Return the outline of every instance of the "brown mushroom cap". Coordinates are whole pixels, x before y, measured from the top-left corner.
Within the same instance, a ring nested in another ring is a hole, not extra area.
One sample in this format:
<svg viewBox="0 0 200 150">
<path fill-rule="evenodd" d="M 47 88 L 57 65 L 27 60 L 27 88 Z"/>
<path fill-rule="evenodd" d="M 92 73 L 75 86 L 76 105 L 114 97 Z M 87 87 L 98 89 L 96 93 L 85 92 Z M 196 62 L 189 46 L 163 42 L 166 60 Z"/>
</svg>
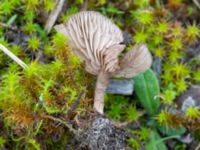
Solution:
<svg viewBox="0 0 200 150">
<path fill-rule="evenodd" d="M 118 67 L 118 56 L 124 48 L 126 46 L 120 44 L 123 40 L 123 36 L 121 30 L 113 23 L 108 19 L 97 12 L 89 11 L 84 11 L 76 14 L 69 18 L 68 22 L 62 26 L 63 30 L 62 32 L 69 38 L 70 44 L 75 54 L 79 55 L 82 60 L 85 61 L 86 69 L 89 73 L 97 75 L 101 69 L 106 72 L 114 72 Z"/>
</svg>

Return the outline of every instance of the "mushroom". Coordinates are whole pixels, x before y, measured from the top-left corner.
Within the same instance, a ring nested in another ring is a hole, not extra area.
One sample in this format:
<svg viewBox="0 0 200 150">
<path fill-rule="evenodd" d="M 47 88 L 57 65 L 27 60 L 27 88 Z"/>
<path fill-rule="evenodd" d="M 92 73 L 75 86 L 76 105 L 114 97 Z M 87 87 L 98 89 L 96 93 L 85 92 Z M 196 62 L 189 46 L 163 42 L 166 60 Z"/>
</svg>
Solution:
<svg viewBox="0 0 200 150">
<path fill-rule="evenodd" d="M 124 50 L 125 46 L 123 43 L 123 36 L 121 30 L 113 23 L 107 18 L 97 12 L 91 11 L 84 11 L 76 14 L 70 17 L 67 23 L 55 26 L 56 31 L 62 33 L 69 39 L 70 48 L 71 47 L 73 52 L 78 55 L 83 62 L 85 62 L 85 70 L 90 73 L 97 76 L 94 100 L 94 109 L 101 114 L 103 114 L 104 102 L 104 94 L 107 87 L 109 83 L 109 79 L 113 77 L 119 77 L 132 78 L 138 74 L 143 72 L 151 66 L 152 60 L 151 54 L 149 52 L 147 47 L 143 44 L 134 46 L 130 51 L 128 51 L 120 60 L 119 55 L 122 55 L 122 51 Z"/>
</svg>

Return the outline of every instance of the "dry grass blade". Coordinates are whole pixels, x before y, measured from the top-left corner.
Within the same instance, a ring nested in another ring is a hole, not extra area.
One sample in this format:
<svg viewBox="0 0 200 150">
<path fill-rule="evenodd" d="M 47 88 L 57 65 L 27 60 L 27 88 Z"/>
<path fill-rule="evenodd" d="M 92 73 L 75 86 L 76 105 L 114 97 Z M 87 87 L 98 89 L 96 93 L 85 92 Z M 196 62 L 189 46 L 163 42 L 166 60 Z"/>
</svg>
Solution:
<svg viewBox="0 0 200 150">
<path fill-rule="evenodd" d="M 1 44 L 0 45 L 0 49 L 13 60 L 24 69 L 24 68 L 28 68 L 28 66 L 20 59 L 9 50 L 4 46 Z"/>
<path fill-rule="evenodd" d="M 193 2 L 198 8 L 199 10 L 200 8 L 200 2 L 199 4 L 198 0 L 193 0 Z"/>
<path fill-rule="evenodd" d="M 49 16 L 45 25 L 45 29 L 47 32 L 48 34 L 50 32 L 59 15 L 61 11 L 64 4 L 64 1 L 66 0 L 57 0 L 57 3 L 55 9 L 53 10 L 52 11 Z"/>
</svg>

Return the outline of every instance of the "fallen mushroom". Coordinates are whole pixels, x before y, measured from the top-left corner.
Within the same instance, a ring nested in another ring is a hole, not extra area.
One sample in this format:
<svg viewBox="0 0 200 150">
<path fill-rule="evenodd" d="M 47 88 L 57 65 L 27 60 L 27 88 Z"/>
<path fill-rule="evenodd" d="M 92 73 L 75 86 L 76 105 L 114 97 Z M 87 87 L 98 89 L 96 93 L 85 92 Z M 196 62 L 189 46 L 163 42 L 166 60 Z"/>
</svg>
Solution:
<svg viewBox="0 0 200 150">
<path fill-rule="evenodd" d="M 94 104 L 94 109 L 99 113 L 103 114 L 104 102 L 104 94 L 110 78 L 114 77 L 118 77 L 131 78 L 138 74 L 143 72 L 151 66 L 152 60 L 151 54 L 149 53 L 148 49 L 144 44 L 138 45 L 134 47 L 123 56 L 121 60 L 119 60 L 119 54 L 124 50 L 125 46 L 123 43 L 123 36 L 121 30 L 107 18 L 101 15 L 100 13 L 92 11 L 83 11 L 71 16 L 66 24 L 62 24 L 55 26 L 56 31 L 62 33 L 69 39 L 69 43 L 74 53 L 78 55 L 85 63 L 85 67 L 86 71 L 94 75 L 97 75 L 97 79 L 95 91 Z"/>
</svg>

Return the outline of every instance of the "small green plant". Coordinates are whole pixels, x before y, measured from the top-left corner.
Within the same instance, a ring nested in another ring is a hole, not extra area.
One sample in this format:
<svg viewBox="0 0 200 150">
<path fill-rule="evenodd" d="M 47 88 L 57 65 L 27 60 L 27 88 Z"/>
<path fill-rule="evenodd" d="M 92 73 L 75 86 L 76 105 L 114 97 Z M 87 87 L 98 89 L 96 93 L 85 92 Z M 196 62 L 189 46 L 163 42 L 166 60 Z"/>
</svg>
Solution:
<svg viewBox="0 0 200 150">
<path fill-rule="evenodd" d="M 176 88 L 177 86 L 176 90 L 177 88 L 177 93 L 181 93 L 185 91 L 186 90 L 188 86 L 186 81 L 182 79 L 183 80 L 180 80 L 176 82 Z"/>
<path fill-rule="evenodd" d="M 36 37 L 31 37 L 33 38 L 29 39 L 28 44 L 28 48 L 34 51 L 38 50 L 40 46 L 40 42 L 38 38 Z"/>
<path fill-rule="evenodd" d="M 127 99 L 122 96 L 116 96 L 109 94 L 106 97 L 106 103 L 108 103 L 104 106 L 109 106 L 108 108 L 106 107 L 107 113 L 109 117 L 116 120 L 120 120 L 123 115 L 124 111 L 124 109 L 125 111 L 128 104 L 128 99 Z M 115 99 L 114 103 L 112 100 L 111 102 L 111 99 Z M 131 117 L 134 114 L 130 114 Z"/>
<path fill-rule="evenodd" d="M 24 20 L 28 22 L 30 21 L 32 23 L 36 16 L 37 15 L 33 12 L 35 11 L 30 10 L 29 11 L 25 11 L 23 17 Z"/>
<path fill-rule="evenodd" d="M 53 55 L 55 51 L 54 50 L 53 46 L 49 44 L 48 44 L 46 45 L 45 45 L 43 50 L 44 54 L 48 56 L 49 55 Z"/>
<path fill-rule="evenodd" d="M 175 38 L 171 40 L 169 44 L 169 47 L 175 51 L 180 50 L 181 50 L 183 46 L 182 43 L 181 39 Z"/>
<path fill-rule="evenodd" d="M 167 33 L 167 32 L 169 28 L 167 23 L 165 22 L 159 22 L 157 26 L 158 27 L 154 27 L 156 28 L 158 32 L 162 34 Z"/>
<path fill-rule="evenodd" d="M 200 35 L 200 30 L 196 24 L 194 22 L 192 25 L 188 25 L 186 29 L 186 40 L 190 41 L 188 42 L 191 43 L 192 43 L 197 40 L 197 39 Z"/>
<path fill-rule="evenodd" d="M 44 10 L 49 11 L 53 10 L 55 6 L 55 2 L 52 0 L 46 0 L 42 3 L 44 3 Z"/>
<path fill-rule="evenodd" d="M 149 5 L 150 1 L 148 0 L 143 0 L 139 1 L 134 1 L 134 5 L 135 4 L 139 6 L 139 8 L 143 8 Z"/>
<path fill-rule="evenodd" d="M 36 9 L 40 2 L 39 0 L 27 0 L 25 3 L 27 4 L 25 5 L 27 10 L 36 10 Z"/>
<path fill-rule="evenodd" d="M 1 135 L 0 138 L 0 148 L 3 148 L 5 143 L 6 143 L 6 141 Z"/>
<path fill-rule="evenodd" d="M 198 83 L 200 80 L 200 70 L 197 71 L 193 73 L 194 78 Z"/>
<path fill-rule="evenodd" d="M 200 115 L 200 113 L 199 108 L 190 106 L 190 107 L 187 108 L 186 113 L 187 114 L 185 114 L 188 119 L 198 119 Z"/>
<path fill-rule="evenodd" d="M 167 126 L 168 125 L 168 121 L 170 114 L 167 112 L 169 111 L 163 110 L 158 114 L 157 119 L 158 123 L 163 124 L 161 125 Z"/>
<path fill-rule="evenodd" d="M 12 52 L 17 56 L 23 55 L 22 49 L 20 45 L 13 45 L 11 49 Z"/>
<path fill-rule="evenodd" d="M 177 94 L 174 90 L 170 89 L 168 89 L 164 91 L 163 94 L 164 100 L 163 98 L 163 103 L 169 105 L 173 104 L 173 102 Z"/>
<path fill-rule="evenodd" d="M 139 22 L 140 23 L 143 25 L 147 25 L 152 23 L 153 21 L 153 16 L 151 11 L 141 11 L 143 12 L 139 12 L 138 16 L 137 14 L 137 19 Z"/>
<path fill-rule="evenodd" d="M 155 48 L 155 56 L 159 58 L 163 58 L 165 55 L 165 50 L 161 48 L 157 48 L 156 50 Z"/>
<path fill-rule="evenodd" d="M 129 121 L 137 121 L 139 118 L 141 114 L 138 112 L 135 106 L 129 106 L 126 110 L 126 119 Z"/>
<path fill-rule="evenodd" d="M 136 139 L 130 138 L 128 141 L 129 146 L 134 149 L 136 150 L 140 150 L 141 148 L 138 142 L 139 141 L 134 140 Z"/>
<path fill-rule="evenodd" d="M 29 34 L 34 34 L 32 33 L 36 32 L 36 25 L 34 23 L 30 22 L 28 22 L 24 27 L 24 31 Z"/>
<path fill-rule="evenodd" d="M 184 64 L 177 63 L 176 65 L 175 63 L 173 70 L 172 68 L 172 73 L 176 78 L 177 79 L 185 78 L 189 76 L 190 72 L 189 68 Z"/>
<path fill-rule="evenodd" d="M 141 31 L 137 31 L 134 36 L 134 41 L 139 44 L 141 43 L 145 43 L 147 39 L 148 35 L 144 32 L 143 31 L 139 32 Z"/>
<path fill-rule="evenodd" d="M 0 10 L 1 14 L 8 15 L 10 15 L 12 12 L 14 8 L 14 4 L 13 6 L 12 1 L 4 0 L 0 2 Z"/>
</svg>

